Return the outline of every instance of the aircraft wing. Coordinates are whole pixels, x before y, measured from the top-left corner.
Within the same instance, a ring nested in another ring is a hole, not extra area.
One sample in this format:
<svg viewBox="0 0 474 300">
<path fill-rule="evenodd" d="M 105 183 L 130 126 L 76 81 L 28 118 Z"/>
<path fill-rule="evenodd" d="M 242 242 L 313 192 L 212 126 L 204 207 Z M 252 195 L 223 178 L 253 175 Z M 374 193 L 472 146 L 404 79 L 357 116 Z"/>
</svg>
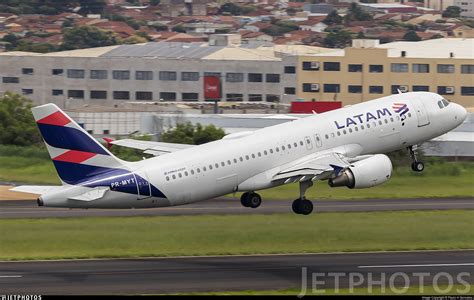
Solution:
<svg viewBox="0 0 474 300">
<path fill-rule="evenodd" d="M 185 149 L 195 146 L 195 145 L 186 144 L 168 143 L 160 142 L 146 141 L 130 139 L 122 139 L 120 140 L 112 140 L 107 143 L 111 144 L 131 148 L 142 150 L 144 153 L 153 155 L 157 156 Z"/>
<path fill-rule="evenodd" d="M 334 152 L 331 152 L 322 154 L 303 160 L 299 160 L 293 163 L 288 164 L 281 168 L 279 172 L 273 176 L 272 181 L 285 179 L 284 183 L 290 183 L 300 181 L 300 182 L 310 180 L 314 181 L 317 180 L 322 180 L 330 178 L 334 174 L 336 174 L 350 166 L 349 160 L 341 154 Z"/>
</svg>

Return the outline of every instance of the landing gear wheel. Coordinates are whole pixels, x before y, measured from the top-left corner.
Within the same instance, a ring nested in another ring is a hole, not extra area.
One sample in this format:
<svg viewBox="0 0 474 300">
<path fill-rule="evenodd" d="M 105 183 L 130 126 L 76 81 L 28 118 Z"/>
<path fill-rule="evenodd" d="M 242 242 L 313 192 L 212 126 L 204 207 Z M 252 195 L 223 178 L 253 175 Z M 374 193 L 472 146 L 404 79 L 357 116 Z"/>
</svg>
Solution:
<svg viewBox="0 0 474 300">
<path fill-rule="evenodd" d="M 424 169 L 424 164 L 421 162 L 416 161 L 411 164 L 411 166 L 412 170 L 418 172 L 422 172 Z"/>
<path fill-rule="evenodd" d="M 248 192 L 246 192 L 241 195 L 240 199 L 242 206 L 247 207 L 249 207 L 250 203 L 249 205 L 248 197 L 250 193 Z"/>
<path fill-rule="evenodd" d="M 260 195 L 256 193 L 250 193 L 247 197 L 247 199 L 248 207 L 255 208 L 259 207 L 260 206 L 262 201 Z"/>
<path fill-rule="evenodd" d="M 304 199 L 297 199 L 293 202 L 292 207 L 293 211 L 297 214 L 308 215 L 313 211 L 313 205 L 311 201 Z"/>
</svg>

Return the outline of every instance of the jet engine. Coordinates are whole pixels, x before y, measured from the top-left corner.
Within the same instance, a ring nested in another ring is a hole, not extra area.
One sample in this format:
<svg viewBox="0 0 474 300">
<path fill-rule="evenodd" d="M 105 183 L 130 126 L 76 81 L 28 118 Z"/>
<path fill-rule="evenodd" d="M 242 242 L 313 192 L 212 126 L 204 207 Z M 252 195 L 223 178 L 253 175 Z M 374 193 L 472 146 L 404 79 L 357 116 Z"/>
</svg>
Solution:
<svg viewBox="0 0 474 300">
<path fill-rule="evenodd" d="M 392 164 L 389 158 L 386 155 L 378 154 L 356 162 L 335 177 L 328 180 L 329 187 L 337 187 L 346 186 L 352 189 L 356 188 L 367 188 L 382 184 L 387 181 L 391 177 L 392 169 Z"/>
</svg>

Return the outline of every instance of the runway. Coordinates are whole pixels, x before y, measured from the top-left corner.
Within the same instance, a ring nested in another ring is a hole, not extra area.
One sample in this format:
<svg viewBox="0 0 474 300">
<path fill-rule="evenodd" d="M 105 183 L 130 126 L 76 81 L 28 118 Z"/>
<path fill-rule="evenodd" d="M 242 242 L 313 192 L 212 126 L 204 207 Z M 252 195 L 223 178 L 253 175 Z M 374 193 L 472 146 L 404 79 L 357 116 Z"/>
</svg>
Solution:
<svg viewBox="0 0 474 300">
<path fill-rule="evenodd" d="M 434 282 L 439 285 L 448 283 L 451 277 L 455 284 L 474 281 L 474 250 L 463 251 L 380 252 L 376 253 L 274 255 L 205 257 L 89 260 L 22 262 L 0 262 L 0 294 L 145 294 L 251 290 L 301 289 L 303 276 L 308 280 L 307 285 L 308 289 L 312 289 L 314 274 L 317 274 L 317 288 L 331 288 L 335 286 L 334 274 L 338 274 L 340 288 L 348 288 L 351 281 L 353 286 L 365 287 L 370 278 L 381 281 L 389 288 L 389 283 L 396 287 L 426 285 L 432 286 Z M 455 294 L 454 290 L 448 294 Z"/>
<path fill-rule="evenodd" d="M 58 217 L 125 216 L 183 215 L 220 214 L 259 214 L 288 213 L 292 212 L 291 207 L 292 200 L 263 200 L 262 204 L 258 209 L 247 208 L 243 207 L 238 199 L 226 198 L 218 198 L 181 206 L 159 208 L 143 209 L 73 209 L 38 207 L 35 201 L 28 200 L 0 201 L 0 218 L 35 218 Z M 315 210 L 314 213 L 321 212 L 341 212 L 374 211 L 417 210 L 474 209 L 474 198 L 438 198 L 404 199 L 380 199 L 358 200 L 321 200 L 313 201 Z"/>
</svg>

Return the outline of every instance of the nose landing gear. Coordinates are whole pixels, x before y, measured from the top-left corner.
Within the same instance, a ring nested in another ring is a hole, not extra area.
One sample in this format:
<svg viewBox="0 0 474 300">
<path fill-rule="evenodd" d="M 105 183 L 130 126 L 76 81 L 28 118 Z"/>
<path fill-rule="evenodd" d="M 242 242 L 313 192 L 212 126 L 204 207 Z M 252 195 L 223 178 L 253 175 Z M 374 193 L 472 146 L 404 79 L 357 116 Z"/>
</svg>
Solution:
<svg viewBox="0 0 474 300">
<path fill-rule="evenodd" d="M 411 167 L 413 171 L 418 172 L 422 172 L 424 169 L 424 163 L 417 160 L 416 153 L 416 148 L 413 147 L 415 146 L 408 146 L 407 149 L 412 160 L 412 162 Z"/>
</svg>

